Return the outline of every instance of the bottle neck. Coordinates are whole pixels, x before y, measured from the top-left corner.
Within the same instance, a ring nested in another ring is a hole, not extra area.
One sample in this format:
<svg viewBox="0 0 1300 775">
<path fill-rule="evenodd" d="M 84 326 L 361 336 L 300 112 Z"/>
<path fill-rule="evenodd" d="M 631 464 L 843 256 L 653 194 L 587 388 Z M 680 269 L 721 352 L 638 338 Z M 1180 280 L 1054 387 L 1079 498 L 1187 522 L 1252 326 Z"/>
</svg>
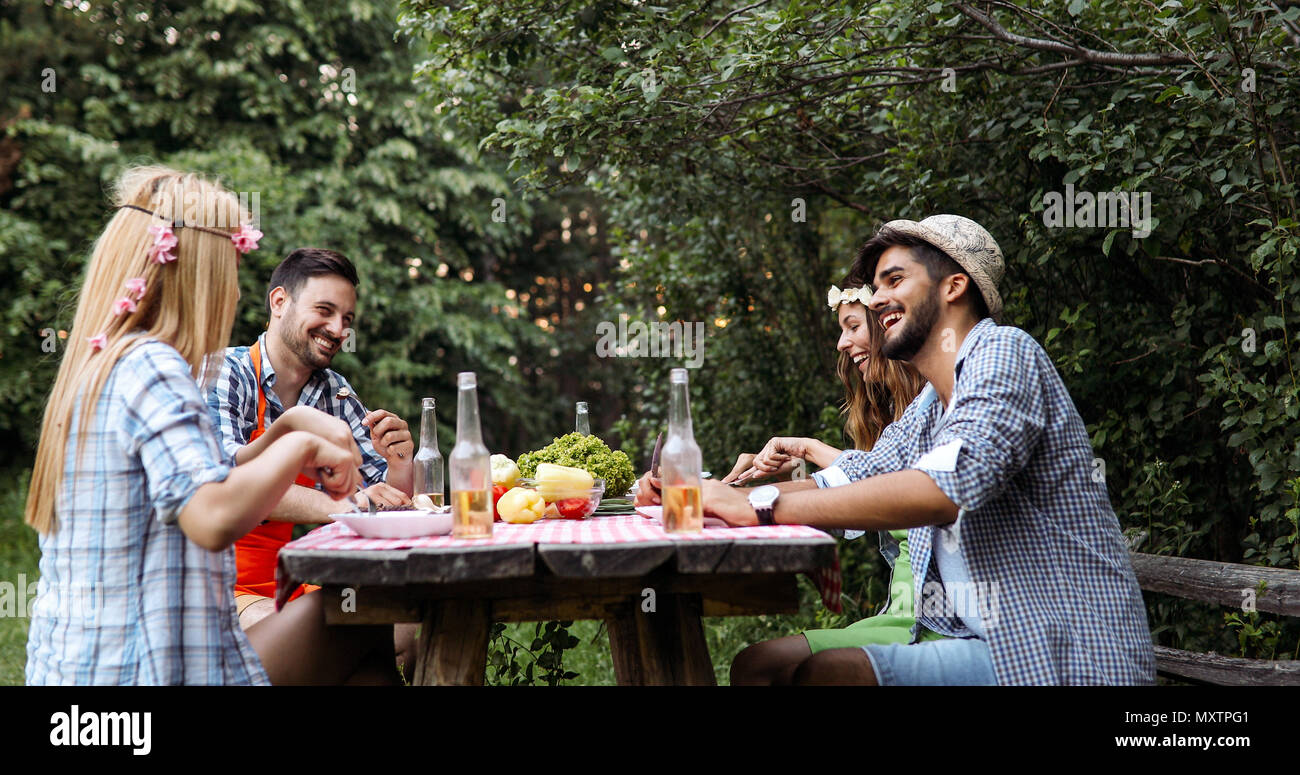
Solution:
<svg viewBox="0 0 1300 775">
<path fill-rule="evenodd" d="M 436 421 L 436 408 L 434 404 L 430 403 L 422 408 L 420 431 L 420 444 L 421 448 L 427 448 L 437 450 L 438 446 L 437 440 Z"/>
<path fill-rule="evenodd" d="M 693 432 L 689 401 L 689 388 L 687 383 L 672 383 L 670 387 L 670 405 L 668 429 L 669 435 L 680 435 L 693 438 Z"/>
<path fill-rule="evenodd" d="M 458 393 L 457 444 L 466 443 L 482 445 L 481 431 L 476 388 L 461 388 Z"/>
</svg>

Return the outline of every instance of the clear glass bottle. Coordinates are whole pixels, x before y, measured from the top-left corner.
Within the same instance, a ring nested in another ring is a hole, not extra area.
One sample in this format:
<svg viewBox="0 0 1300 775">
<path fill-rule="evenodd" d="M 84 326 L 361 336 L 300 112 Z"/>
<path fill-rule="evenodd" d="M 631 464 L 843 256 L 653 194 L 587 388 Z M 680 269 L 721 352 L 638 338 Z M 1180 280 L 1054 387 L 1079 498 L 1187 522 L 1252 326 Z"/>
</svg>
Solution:
<svg viewBox="0 0 1300 775">
<path fill-rule="evenodd" d="M 486 538 L 492 536 L 493 514 L 491 495 L 490 454 L 482 440 L 480 419 L 477 400 L 476 375 L 472 372 L 463 372 L 458 374 L 458 410 L 456 442 L 449 459 L 449 466 L 453 519 L 453 536 L 459 538 Z"/>
<path fill-rule="evenodd" d="M 585 435 L 591 435 L 589 420 L 588 407 L 587 402 L 577 402 L 576 407 L 576 412 L 575 431 L 580 434 Z"/>
<path fill-rule="evenodd" d="M 427 495 L 435 506 L 441 508 L 445 502 L 444 460 L 439 450 L 436 426 L 436 403 L 434 398 L 427 397 L 422 399 L 422 408 L 420 430 L 420 446 L 415 456 L 415 495 Z"/>
<path fill-rule="evenodd" d="M 682 367 L 671 370 L 670 383 L 670 404 L 668 433 L 661 452 L 660 463 L 663 526 L 665 531 L 679 533 L 701 531 L 703 524 L 701 484 L 702 454 L 694 438 L 689 403 L 688 371 Z"/>
</svg>

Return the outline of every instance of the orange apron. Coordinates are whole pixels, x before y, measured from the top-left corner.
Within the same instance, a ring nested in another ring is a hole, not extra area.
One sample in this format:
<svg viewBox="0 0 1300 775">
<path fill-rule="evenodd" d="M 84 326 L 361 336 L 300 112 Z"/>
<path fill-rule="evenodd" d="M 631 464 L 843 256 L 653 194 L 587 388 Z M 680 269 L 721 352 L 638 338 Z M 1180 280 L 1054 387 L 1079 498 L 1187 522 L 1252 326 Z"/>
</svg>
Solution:
<svg viewBox="0 0 1300 775">
<path fill-rule="evenodd" d="M 294 523 L 274 521 L 267 521 L 258 526 L 236 542 L 237 577 L 234 590 L 236 595 L 255 595 L 274 599 L 276 590 L 275 575 L 279 550 L 292 539 Z M 250 442 L 260 437 L 266 430 L 264 418 L 266 406 L 266 400 L 261 385 L 260 342 L 255 342 L 249 349 L 257 385 L 257 425 L 250 435 Z M 320 587 L 312 585 L 300 585 L 288 599 L 295 599 Z M 295 481 L 296 486 L 314 487 L 316 483 L 313 479 L 300 474 Z"/>
</svg>

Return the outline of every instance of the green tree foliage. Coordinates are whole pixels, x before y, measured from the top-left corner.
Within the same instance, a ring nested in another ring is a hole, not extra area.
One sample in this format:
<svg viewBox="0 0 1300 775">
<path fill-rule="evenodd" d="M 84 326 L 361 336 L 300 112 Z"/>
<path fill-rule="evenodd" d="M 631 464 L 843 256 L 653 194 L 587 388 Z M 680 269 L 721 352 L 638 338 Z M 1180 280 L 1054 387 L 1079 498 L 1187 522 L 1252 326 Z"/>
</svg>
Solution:
<svg viewBox="0 0 1300 775">
<path fill-rule="evenodd" d="M 10 441 L 0 453 L 0 471 L 30 467 L 45 401 L 71 321 L 78 286 L 91 243 L 109 215 L 104 189 L 125 165 L 150 160 L 216 175 L 258 207 L 265 240 L 242 264 L 242 305 L 231 343 L 249 343 L 265 326 L 264 288 L 274 266 L 291 248 L 313 245 L 339 250 L 356 262 L 362 280 L 355 336 L 335 362 L 370 406 L 393 409 L 417 426 L 420 396 L 439 397 L 443 449 L 453 442 L 456 372 L 477 371 L 486 442 L 515 456 L 572 427 L 574 399 L 591 402 L 593 428 L 603 434 L 620 413 L 625 374 L 602 367 L 588 336 L 593 297 L 611 265 L 597 210 L 571 193 L 552 191 L 545 200 L 524 200 L 496 160 L 479 155 L 476 139 L 445 121 L 444 98 L 423 99 L 411 78 L 416 59 L 407 43 L 394 41 L 395 5 L 388 0 L 352 0 L 343 4 L 207 2 L 0 2 L 0 167 L 0 328 L 0 430 Z M 36 577 L 32 534 L 19 524 L 24 487 L 4 497 L 3 531 L 22 537 L 4 575 Z M 551 622 L 546 629 L 555 651 L 531 656 L 548 682 L 565 677 L 558 656 L 571 637 Z M 5 627 L 0 673 L 21 675 L 22 629 Z"/>
<path fill-rule="evenodd" d="M 538 204 L 521 198 L 495 161 L 480 156 L 475 141 L 446 123 L 439 100 L 421 99 L 410 75 L 416 59 L 405 42 L 394 42 L 395 7 L 384 0 L 317 5 L 294 2 L 257 4 L 211 1 L 182 3 L 6 3 L 0 6 L 0 79 L 6 84 L 0 108 L 0 283 L 7 300 L 0 311 L 6 336 L 0 354 L 0 431 L 22 442 L 6 446 L 0 465 L 29 464 L 46 394 L 89 247 L 108 215 L 104 188 L 124 165 L 147 159 L 214 174 L 259 206 L 264 239 L 241 273 L 243 299 L 232 343 L 250 342 L 265 325 L 264 288 L 274 265 L 292 248 L 313 244 L 339 250 L 356 262 L 362 280 L 354 346 L 335 360 L 369 404 L 417 418 L 420 396 L 435 395 L 443 407 L 454 407 L 456 371 L 477 370 L 488 443 L 515 454 L 542 444 L 572 423 L 572 397 L 584 398 L 596 361 L 591 346 L 572 352 L 586 283 L 600 282 L 609 259 L 592 261 L 601 239 L 575 227 L 572 239 L 558 228 L 570 205 L 559 196 Z M 452 443 L 454 414 L 444 408 L 442 444 Z M 598 418 L 618 409 L 592 400 Z"/>
<path fill-rule="evenodd" d="M 853 249 L 883 220 L 957 211 L 986 224 L 1006 252 L 1006 321 L 1030 331 L 1050 352 L 1081 409 L 1120 519 L 1139 550 L 1292 567 L 1300 560 L 1300 411 L 1293 335 L 1300 327 L 1300 282 L 1294 267 L 1300 238 L 1293 177 L 1297 162 L 1295 71 L 1300 9 L 1267 3 L 1132 3 L 1115 0 L 1064 3 L 822 2 L 464 2 L 452 5 L 405 0 L 402 24 L 429 44 L 429 59 L 418 70 L 436 92 L 456 94 L 455 118 L 509 156 L 520 180 L 537 188 L 582 182 L 606 203 L 620 274 L 603 299 L 609 312 L 708 322 L 705 368 L 695 383 L 697 433 L 713 467 L 774 433 L 826 433 L 822 410 L 837 394 L 829 366 L 834 330 L 821 295 L 850 262 Z M 1150 194 L 1152 232 L 1143 239 L 1129 225 L 1083 228 L 1050 227 L 1047 194 L 1070 191 Z M 629 429 L 664 417 L 662 366 L 643 367 L 645 387 L 625 419 Z M 1155 608 L 1157 626 L 1187 634 L 1170 603 Z"/>
</svg>

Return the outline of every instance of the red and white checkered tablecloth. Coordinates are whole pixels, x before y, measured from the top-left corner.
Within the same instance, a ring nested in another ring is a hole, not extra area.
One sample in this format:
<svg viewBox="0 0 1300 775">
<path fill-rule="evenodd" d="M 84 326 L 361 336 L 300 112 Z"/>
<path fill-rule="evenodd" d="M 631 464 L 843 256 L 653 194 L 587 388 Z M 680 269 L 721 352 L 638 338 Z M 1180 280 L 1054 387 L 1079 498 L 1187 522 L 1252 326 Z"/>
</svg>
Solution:
<svg viewBox="0 0 1300 775">
<path fill-rule="evenodd" d="M 334 523 L 316 530 L 289 544 L 287 548 L 319 550 L 392 550 L 397 549 L 520 544 L 524 543 L 607 544 L 647 541 L 749 540 L 762 539 L 826 538 L 825 532 L 807 526 L 784 525 L 738 528 L 705 528 L 698 533 L 676 534 L 665 532 L 659 521 L 636 515 L 570 520 L 547 519 L 531 524 L 494 523 L 492 537 L 485 539 L 458 539 L 449 535 L 394 539 L 362 538 L 341 523 Z"/>
<path fill-rule="evenodd" d="M 494 523 L 492 537 L 485 539 L 458 539 L 449 535 L 394 539 L 363 538 L 341 523 L 334 523 L 318 529 L 288 544 L 286 548 L 298 550 L 394 550 L 416 548 L 489 546 L 534 543 L 575 544 L 610 544 L 638 542 L 826 538 L 826 533 L 812 527 L 797 525 L 780 525 L 739 528 L 707 527 L 697 533 L 676 534 L 665 532 L 659 520 L 638 515 L 589 518 L 585 520 L 545 520 L 525 525 Z M 840 592 L 841 588 L 839 561 L 836 552 L 831 566 L 815 569 L 808 574 L 818 588 L 823 603 L 834 612 L 841 612 Z M 277 600 L 277 608 L 285 601 Z"/>
</svg>

